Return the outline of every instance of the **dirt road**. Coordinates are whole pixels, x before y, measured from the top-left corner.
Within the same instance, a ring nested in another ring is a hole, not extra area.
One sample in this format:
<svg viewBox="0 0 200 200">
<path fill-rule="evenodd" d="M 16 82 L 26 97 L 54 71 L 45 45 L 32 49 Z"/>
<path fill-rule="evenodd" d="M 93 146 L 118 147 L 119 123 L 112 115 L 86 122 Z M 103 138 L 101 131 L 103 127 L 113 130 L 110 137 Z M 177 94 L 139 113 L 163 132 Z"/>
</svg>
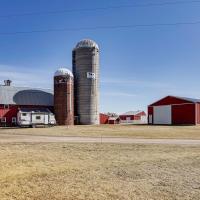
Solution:
<svg viewBox="0 0 200 200">
<path fill-rule="evenodd" d="M 55 136 L 25 135 L 18 135 L 4 134 L 0 134 L 0 144 L 7 143 L 105 143 L 126 144 L 162 144 L 183 145 L 200 145 L 200 140 L 194 140 L 174 139 L 139 139 L 120 137 L 87 137 L 75 136 L 77 137 L 69 136 Z"/>
</svg>

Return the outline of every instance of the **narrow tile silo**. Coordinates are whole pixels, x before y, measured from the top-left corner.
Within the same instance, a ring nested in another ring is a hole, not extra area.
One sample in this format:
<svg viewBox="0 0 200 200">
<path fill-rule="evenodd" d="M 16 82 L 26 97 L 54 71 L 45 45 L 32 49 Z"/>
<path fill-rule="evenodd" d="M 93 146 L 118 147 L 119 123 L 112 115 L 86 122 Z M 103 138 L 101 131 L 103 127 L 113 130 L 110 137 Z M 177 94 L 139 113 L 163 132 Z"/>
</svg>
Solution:
<svg viewBox="0 0 200 200">
<path fill-rule="evenodd" d="M 74 79 L 73 75 L 71 71 L 65 68 L 60 68 L 55 72 L 54 79 L 54 109 L 56 120 L 58 125 L 74 125 Z"/>
<path fill-rule="evenodd" d="M 74 89 L 75 95 L 75 115 L 77 118 L 78 124 L 87 125 L 92 125 L 99 124 L 99 48 L 97 44 L 93 41 L 89 39 L 86 39 L 79 42 L 76 46 L 73 51 L 73 68 L 75 91 Z"/>
</svg>

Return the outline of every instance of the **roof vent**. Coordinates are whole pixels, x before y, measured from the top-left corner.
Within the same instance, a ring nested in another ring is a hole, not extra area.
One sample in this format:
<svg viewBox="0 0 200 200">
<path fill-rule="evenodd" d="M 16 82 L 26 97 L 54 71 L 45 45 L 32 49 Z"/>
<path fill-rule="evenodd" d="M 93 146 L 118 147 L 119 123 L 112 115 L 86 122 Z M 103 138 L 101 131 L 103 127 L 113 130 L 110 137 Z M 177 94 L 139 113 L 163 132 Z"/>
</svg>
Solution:
<svg viewBox="0 0 200 200">
<path fill-rule="evenodd" d="M 6 86 L 11 86 L 12 81 L 10 80 L 4 80 L 5 87 Z"/>
</svg>

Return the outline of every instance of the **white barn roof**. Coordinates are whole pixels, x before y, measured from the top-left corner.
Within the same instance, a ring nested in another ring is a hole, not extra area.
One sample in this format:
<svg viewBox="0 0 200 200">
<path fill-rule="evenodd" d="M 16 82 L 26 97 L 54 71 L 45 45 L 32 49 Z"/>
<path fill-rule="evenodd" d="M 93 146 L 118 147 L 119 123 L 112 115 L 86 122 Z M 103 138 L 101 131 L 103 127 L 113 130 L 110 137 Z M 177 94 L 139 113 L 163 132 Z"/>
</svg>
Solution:
<svg viewBox="0 0 200 200">
<path fill-rule="evenodd" d="M 53 106 L 53 91 L 52 91 L 48 89 L 40 89 L 24 87 L 3 86 L 0 86 L 0 104 L 19 105 L 24 105 L 43 106 Z"/>
<path fill-rule="evenodd" d="M 144 112 L 140 110 L 138 111 L 131 111 L 121 114 L 124 115 L 136 115 L 141 113 Z"/>
</svg>

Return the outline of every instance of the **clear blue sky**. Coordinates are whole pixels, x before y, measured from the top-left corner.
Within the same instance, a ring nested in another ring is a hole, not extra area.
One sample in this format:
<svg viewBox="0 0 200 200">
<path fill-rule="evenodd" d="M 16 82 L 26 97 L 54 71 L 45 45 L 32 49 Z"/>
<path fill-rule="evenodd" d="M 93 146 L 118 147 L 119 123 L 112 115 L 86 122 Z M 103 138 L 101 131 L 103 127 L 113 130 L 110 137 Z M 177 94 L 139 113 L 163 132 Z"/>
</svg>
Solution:
<svg viewBox="0 0 200 200">
<path fill-rule="evenodd" d="M 54 71 L 61 66 L 65 66 L 71 69 L 71 51 L 78 41 L 84 38 L 90 38 L 94 40 L 99 44 L 101 51 L 101 112 L 110 111 L 119 113 L 131 110 L 146 109 L 146 106 L 159 98 L 168 95 L 175 95 L 200 98 L 200 24 L 195 25 L 154 27 L 141 27 L 126 29 L 109 29 L 63 32 L 53 32 L 26 34 L 0 35 L 0 80 L 2 81 L 6 78 L 12 79 L 15 85 L 37 87 L 52 88 L 53 83 L 52 78 Z M 144 24 L 187 22 L 200 21 L 200 3 L 194 3 L 192 4 L 183 4 L 159 6 L 115 9 L 81 12 L 72 12 L 54 15 L 36 15 L 12 17 L 5 18 L 0 16 L 0 33 L 5 32 L 12 32 L 42 30 L 60 28 L 74 28 L 117 25 Z M 0 0 L 0 15 L 10 15 L 18 13 L 41 12 L 55 10 L 92 8 L 113 6 L 134 4 L 167 2 L 163 0 L 137 0 L 133 1 L 127 0 L 59 0 Z"/>
</svg>

